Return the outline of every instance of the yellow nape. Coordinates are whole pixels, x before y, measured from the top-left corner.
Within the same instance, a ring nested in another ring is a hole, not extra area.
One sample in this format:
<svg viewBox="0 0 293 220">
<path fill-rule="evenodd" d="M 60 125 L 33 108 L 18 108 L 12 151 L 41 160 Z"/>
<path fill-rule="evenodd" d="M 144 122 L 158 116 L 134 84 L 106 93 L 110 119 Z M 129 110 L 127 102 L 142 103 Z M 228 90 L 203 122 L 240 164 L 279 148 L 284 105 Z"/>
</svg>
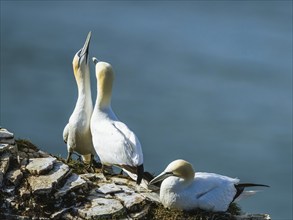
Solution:
<svg viewBox="0 0 293 220">
<path fill-rule="evenodd" d="M 76 80 L 79 78 L 81 77 L 79 75 L 81 74 L 78 74 L 79 70 L 79 57 L 76 55 L 75 55 L 72 62 L 74 75 L 75 75 Z"/>
<path fill-rule="evenodd" d="M 98 95 L 100 99 L 101 105 L 108 105 L 111 99 L 113 82 L 114 80 L 114 73 L 112 68 L 111 65 L 105 62 L 100 62 L 96 64 L 96 75 L 98 82 Z"/>
<path fill-rule="evenodd" d="M 185 160 L 179 159 L 170 163 L 167 167 L 165 171 L 166 172 L 171 172 L 175 175 L 186 180 L 190 180 L 194 179 L 194 170 L 191 164 Z"/>
</svg>

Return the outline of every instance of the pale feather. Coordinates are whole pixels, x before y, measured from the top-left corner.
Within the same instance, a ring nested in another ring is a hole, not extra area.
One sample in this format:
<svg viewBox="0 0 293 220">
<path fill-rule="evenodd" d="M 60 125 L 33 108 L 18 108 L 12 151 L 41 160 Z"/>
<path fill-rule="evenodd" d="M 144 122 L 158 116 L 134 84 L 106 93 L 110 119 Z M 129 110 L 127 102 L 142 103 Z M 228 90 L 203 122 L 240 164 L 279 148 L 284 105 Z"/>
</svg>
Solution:
<svg viewBox="0 0 293 220">
<path fill-rule="evenodd" d="M 69 126 L 71 125 L 67 124 L 64 129 L 63 132 L 63 139 L 65 143 L 67 143 L 69 132 Z"/>
<path fill-rule="evenodd" d="M 234 197 L 236 192 L 234 185 L 239 182 L 239 180 L 217 174 L 209 173 L 202 173 L 200 172 L 195 174 L 195 178 L 191 182 L 187 182 L 181 178 L 172 176 L 165 179 L 161 186 L 160 197 L 162 202 L 166 207 L 170 207 L 187 210 L 198 208 L 211 211 L 226 211 Z"/>
<path fill-rule="evenodd" d="M 126 165 L 135 166 L 139 165 L 143 162 L 141 146 L 137 138 L 133 132 L 123 123 L 119 121 L 113 121 L 108 118 L 103 119 L 105 120 L 99 120 L 93 125 L 92 123 L 93 140 L 95 148 L 103 164 Z"/>
</svg>

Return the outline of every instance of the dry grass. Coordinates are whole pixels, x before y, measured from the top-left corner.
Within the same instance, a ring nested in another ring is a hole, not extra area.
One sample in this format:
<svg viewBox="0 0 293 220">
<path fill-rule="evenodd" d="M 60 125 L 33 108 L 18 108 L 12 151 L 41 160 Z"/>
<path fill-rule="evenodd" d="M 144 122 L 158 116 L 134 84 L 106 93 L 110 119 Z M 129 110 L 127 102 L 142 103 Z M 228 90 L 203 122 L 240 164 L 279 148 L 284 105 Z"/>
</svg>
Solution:
<svg viewBox="0 0 293 220">
<path fill-rule="evenodd" d="M 38 147 L 31 143 L 31 141 L 26 139 L 19 139 L 15 140 L 15 141 L 19 150 L 21 151 L 25 148 L 31 149 L 35 151 L 38 151 Z"/>
<path fill-rule="evenodd" d="M 229 220 L 236 219 L 232 216 L 239 215 L 241 211 L 239 206 L 235 203 L 232 203 L 229 208 L 227 212 L 216 213 L 214 212 L 209 212 L 198 209 L 190 211 L 185 211 L 173 209 L 169 209 L 165 208 L 160 204 L 152 204 L 149 213 L 147 217 L 148 219 L 161 220 L 179 220 L 183 219 L 190 220 Z"/>
</svg>

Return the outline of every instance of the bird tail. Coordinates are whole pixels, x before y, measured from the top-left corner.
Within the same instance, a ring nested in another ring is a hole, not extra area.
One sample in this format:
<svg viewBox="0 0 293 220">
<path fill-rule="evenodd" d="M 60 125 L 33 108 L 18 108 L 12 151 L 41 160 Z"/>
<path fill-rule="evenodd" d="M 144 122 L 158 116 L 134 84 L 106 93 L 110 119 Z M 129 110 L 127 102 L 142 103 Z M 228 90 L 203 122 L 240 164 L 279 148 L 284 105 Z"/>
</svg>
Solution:
<svg viewBox="0 0 293 220">
<path fill-rule="evenodd" d="M 233 201 L 238 201 L 245 198 L 250 197 L 260 191 L 258 190 L 253 190 L 247 191 L 249 190 L 244 190 L 248 187 L 270 187 L 267 185 L 262 184 L 246 183 L 235 184 L 236 192 L 236 194 L 233 199 Z"/>
<path fill-rule="evenodd" d="M 120 166 L 125 173 L 128 174 L 128 175 L 131 179 L 136 180 L 136 183 L 147 189 L 148 188 L 148 184 L 154 177 L 153 175 L 146 171 L 144 171 L 143 164 L 137 167 L 133 167 L 125 165 Z"/>
<path fill-rule="evenodd" d="M 240 183 L 236 185 L 236 189 L 238 187 L 245 187 L 243 188 L 248 187 L 271 187 L 269 186 L 264 184 L 260 184 L 248 183 Z"/>
<path fill-rule="evenodd" d="M 127 165 L 120 165 L 120 166 L 123 170 L 126 173 L 134 180 L 136 180 L 136 182 L 139 186 L 143 178 L 144 174 L 144 169 L 143 164 L 140 165 L 136 167 Z"/>
</svg>

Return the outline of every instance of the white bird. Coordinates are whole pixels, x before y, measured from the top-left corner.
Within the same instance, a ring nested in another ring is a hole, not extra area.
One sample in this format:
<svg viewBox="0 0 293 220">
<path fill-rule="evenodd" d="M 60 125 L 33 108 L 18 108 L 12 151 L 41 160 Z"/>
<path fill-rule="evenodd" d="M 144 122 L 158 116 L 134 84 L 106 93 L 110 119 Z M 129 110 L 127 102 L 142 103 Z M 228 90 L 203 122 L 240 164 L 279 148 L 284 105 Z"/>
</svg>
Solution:
<svg viewBox="0 0 293 220">
<path fill-rule="evenodd" d="M 95 64 L 97 83 L 97 97 L 93 113 L 91 119 L 91 129 L 94 147 L 96 152 L 98 155 L 103 166 L 109 166 L 113 165 L 121 168 L 129 174 L 129 172 L 137 175 L 136 183 L 140 184 L 144 173 L 143 162 L 143 155 L 141 145 L 136 135 L 123 122 L 119 121 L 111 107 L 112 88 L 114 77 L 114 73 L 110 64 L 105 62 L 99 62 L 96 58 L 92 58 Z"/>
<path fill-rule="evenodd" d="M 244 191 L 244 187 L 261 186 L 269 187 L 266 185 L 246 183 L 241 184 L 238 179 L 220 175 L 219 174 L 199 172 L 194 173 L 194 169 L 190 163 L 184 160 L 179 159 L 170 163 L 165 170 L 151 181 L 150 184 L 153 184 L 162 181 L 160 192 L 160 200 L 165 207 L 185 210 L 189 210 L 199 208 L 203 210 L 217 212 L 225 212 L 233 201 L 237 198 L 253 195 L 256 191 Z"/>
<path fill-rule="evenodd" d="M 93 156 L 95 153 L 92 142 L 92 138 L 90 128 L 90 119 L 92 114 L 93 108 L 91 93 L 90 79 L 89 60 L 89 47 L 91 36 L 91 32 L 89 32 L 84 45 L 75 55 L 72 62 L 74 75 L 77 83 L 78 91 L 78 98 L 73 112 L 69 119 L 68 123 L 65 127 L 63 133 L 63 138 L 67 146 L 68 154 L 67 158 L 67 162 L 69 161 L 73 152 L 76 152 L 82 156 L 84 162 L 88 164 L 92 163 Z"/>
</svg>

